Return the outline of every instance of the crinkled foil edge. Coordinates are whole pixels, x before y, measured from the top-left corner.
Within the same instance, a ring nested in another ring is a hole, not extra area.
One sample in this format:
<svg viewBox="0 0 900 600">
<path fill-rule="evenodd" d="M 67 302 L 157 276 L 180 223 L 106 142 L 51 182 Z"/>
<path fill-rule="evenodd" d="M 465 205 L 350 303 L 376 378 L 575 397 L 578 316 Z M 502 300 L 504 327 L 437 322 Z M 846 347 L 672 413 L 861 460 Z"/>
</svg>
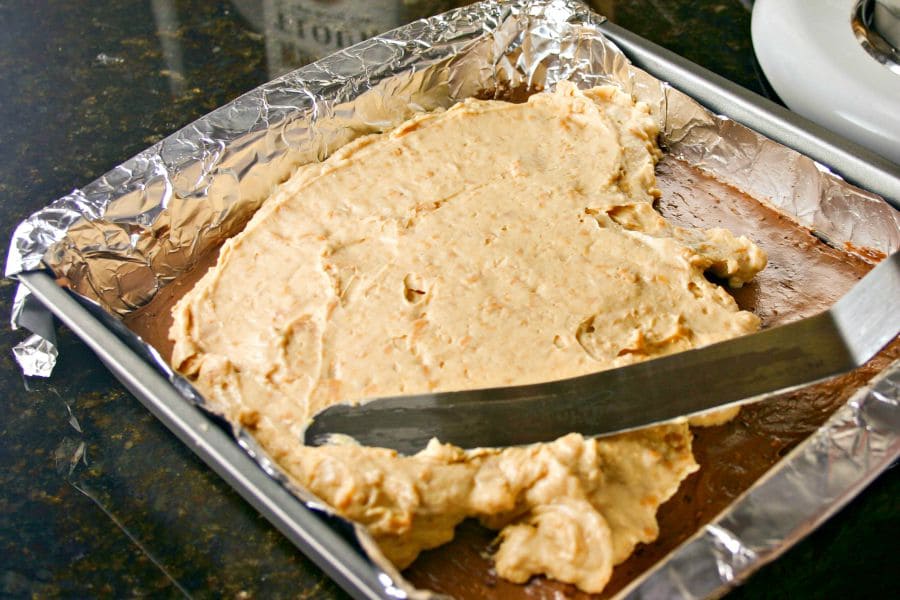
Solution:
<svg viewBox="0 0 900 600">
<path fill-rule="evenodd" d="M 900 362 L 896 361 L 866 386 L 859 390 L 825 424 L 785 457 L 715 519 L 675 550 L 655 568 L 631 583 L 617 597 L 633 600 L 679 597 L 688 598 L 719 597 L 764 565 L 776 558 L 846 504 L 871 481 L 895 462 L 900 451 Z"/>
<path fill-rule="evenodd" d="M 492 90 L 541 89 L 567 78 L 585 87 L 613 82 L 648 103 L 661 123 L 662 141 L 671 153 L 789 214 L 832 244 L 890 252 L 900 247 L 900 215 L 880 198 L 846 184 L 825 167 L 722 116 L 712 114 L 691 99 L 630 64 L 596 27 L 604 19 L 574 0 L 521 0 L 476 4 L 396 29 L 269 82 L 175 133 L 91 183 L 32 215 L 16 229 L 7 261 L 6 276 L 46 267 L 77 293 L 106 309 L 101 318 L 157 365 L 186 399 L 203 406 L 203 398 L 150 348 L 114 319 L 148 302 L 159 289 L 198 262 L 208 250 L 238 231 L 275 185 L 299 165 L 321 159 L 358 135 L 386 130 L 419 111 L 445 107 L 462 98 Z M 896 432 L 900 430 L 900 364 L 886 370 L 874 388 L 862 390 L 827 423 L 708 526 L 623 592 L 630 597 L 716 596 L 791 545 L 809 526 L 809 518 L 824 519 L 900 453 Z M 35 333 L 14 350 L 26 374 L 48 376 L 56 357 L 50 315 L 21 287 L 14 303 L 12 322 Z M 394 597 L 432 597 L 428 591 L 415 589 L 386 561 L 363 528 L 354 525 L 360 544 L 384 575 L 385 593 Z M 311 508 L 333 514 L 325 505 L 290 480 L 246 431 L 237 428 L 236 440 L 261 466 Z M 799 495 L 806 499 L 796 512 L 782 510 Z"/>
</svg>

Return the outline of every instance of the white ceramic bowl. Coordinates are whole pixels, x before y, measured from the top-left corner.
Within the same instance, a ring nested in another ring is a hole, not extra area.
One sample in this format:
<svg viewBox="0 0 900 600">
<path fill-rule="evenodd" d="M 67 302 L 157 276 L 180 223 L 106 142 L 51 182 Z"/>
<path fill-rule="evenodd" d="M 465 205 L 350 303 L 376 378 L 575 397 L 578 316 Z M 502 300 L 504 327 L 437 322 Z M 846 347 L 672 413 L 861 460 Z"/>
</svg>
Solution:
<svg viewBox="0 0 900 600">
<path fill-rule="evenodd" d="M 868 54 L 857 39 L 851 25 L 858 0 L 757 0 L 754 5 L 752 19 L 752 39 L 757 58 L 771 85 L 790 109 L 874 151 L 900 165 L 900 76 Z"/>
</svg>

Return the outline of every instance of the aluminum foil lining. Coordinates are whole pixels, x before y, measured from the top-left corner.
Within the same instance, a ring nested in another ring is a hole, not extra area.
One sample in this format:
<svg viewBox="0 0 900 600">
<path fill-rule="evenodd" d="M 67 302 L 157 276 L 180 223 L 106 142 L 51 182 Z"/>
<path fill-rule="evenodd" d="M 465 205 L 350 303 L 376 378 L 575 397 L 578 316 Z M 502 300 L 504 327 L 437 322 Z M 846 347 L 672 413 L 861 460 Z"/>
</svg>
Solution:
<svg viewBox="0 0 900 600">
<path fill-rule="evenodd" d="M 836 245 L 892 252 L 900 246 L 900 215 L 880 198 L 849 185 L 821 165 L 726 118 L 712 114 L 691 99 L 635 67 L 600 32 L 601 17 L 574 0 L 482 2 L 396 29 L 273 80 L 189 125 L 89 184 L 32 215 L 16 229 L 7 261 L 7 276 L 48 267 L 59 281 L 118 317 L 148 303 L 164 285 L 189 269 L 226 238 L 237 233 L 272 190 L 297 166 L 324 158 L 356 136 L 390 129 L 415 113 L 446 106 L 466 97 L 547 88 L 568 79 L 584 88 L 603 83 L 617 84 L 654 108 L 668 152 L 771 204 Z M 897 441 L 900 365 L 894 364 L 874 390 L 863 391 L 727 511 L 626 591 L 636 597 L 704 596 L 718 593 L 788 547 L 811 521 L 826 517 L 900 452 Z M 52 322 L 24 309 L 25 297 L 14 312 L 14 322 L 35 332 L 18 353 L 37 371 L 47 371 L 52 351 Z M 364 531 L 357 529 L 362 545 L 382 571 L 386 594 L 396 597 L 426 597 L 429 593 L 412 588 L 383 558 Z M 314 508 L 324 509 L 310 494 L 293 486 L 246 432 L 236 431 L 238 441 L 268 471 Z M 158 365 L 187 400 L 197 401 L 196 392 L 162 363 Z M 786 510 L 776 497 L 805 498 L 795 511 Z"/>
<path fill-rule="evenodd" d="M 25 376 L 49 377 L 54 369 L 58 356 L 58 351 L 54 342 L 33 333 L 12 349 L 14 358 Z"/>
<path fill-rule="evenodd" d="M 11 325 L 14 330 L 23 327 L 33 333 L 12 349 L 14 358 L 25 376 L 49 377 L 54 369 L 58 356 L 54 323 L 51 315 L 44 306 L 37 301 L 28 289 L 21 285 L 17 287 L 13 303 Z"/>
<path fill-rule="evenodd" d="M 900 453 L 900 362 L 896 362 L 867 387 L 860 390 L 817 431 L 789 454 L 721 515 L 680 546 L 660 566 L 634 582 L 619 595 L 628 599 L 689 598 L 717 597 L 775 558 L 848 502 L 879 473 L 890 466 Z"/>
</svg>

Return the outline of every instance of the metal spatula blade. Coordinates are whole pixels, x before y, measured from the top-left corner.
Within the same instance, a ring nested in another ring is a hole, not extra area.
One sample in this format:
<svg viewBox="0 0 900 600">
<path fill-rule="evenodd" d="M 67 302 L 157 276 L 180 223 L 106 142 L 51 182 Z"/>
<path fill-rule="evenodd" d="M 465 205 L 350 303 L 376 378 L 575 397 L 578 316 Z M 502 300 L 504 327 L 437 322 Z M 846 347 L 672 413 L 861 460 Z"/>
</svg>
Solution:
<svg viewBox="0 0 900 600">
<path fill-rule="evenodd" d="M 551 440 L 571 432 L 600 435 L 646 426 L 720 407 L 747 402 L 759 396 L 809 384 L 853 369 L 865 363 L 896 336 L 900 328 L 900 253 L 895 253 L 880 264 L 829 310 L 813 317 L 743 337 L 612 370 L 559 381 L 521 386 L 426 394 L 376 399 L 357 406 L 337 405 L 318 413 L 304 435 L 306 445 L 324 444 L 332 434 L 345 434 L 365 445 L 392 448 L 407 454 L 421 450 L 432 437 L 466 448 L 518 445 Z"/>
</svg>

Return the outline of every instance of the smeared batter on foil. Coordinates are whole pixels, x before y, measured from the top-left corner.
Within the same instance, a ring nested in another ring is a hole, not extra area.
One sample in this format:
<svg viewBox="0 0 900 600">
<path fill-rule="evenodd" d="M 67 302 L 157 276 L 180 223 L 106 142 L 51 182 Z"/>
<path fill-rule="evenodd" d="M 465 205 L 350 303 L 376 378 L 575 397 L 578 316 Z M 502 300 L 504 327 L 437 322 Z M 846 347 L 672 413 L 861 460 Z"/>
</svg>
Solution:
<svg viewBox="0 0 900 600">
<path fill-rule="evenodd" d="M 243 231 L 224 246 L 217 263 L 174 308 L 173 365 L 192 380 L 214 409 L 247 427 L 286 471 L 345 515 L 366 524 L 388 557 L 400 567 L 410 564 L 421 550 L 447 542 L 462 519 L 474 516 L 501 533 L 494 563 L 499 575 L 518 582 L 540 573 L 598 592 L 637 543 L 657 537 L 656 510 L 695 468 L 686 422 L 596 441 L 574 435 L 526 448 L 465 451 L 435 442 L 414 457 L 400 457 L 391 451 L 350 445 L 307 448 L 298 442 L 311 414 L 336 402 L 407 393 L 531 383 L 574 376 L 703 345 L 757 330 L 759 321 L 703 276 L 706 270 L 738 287 L 765 266 L 765 254 L 748 240 L 721 229 L 695 230 L 672 227 L 654 211 L 657 129 L 646 108 L 611 86 L 582 91 L 562 82 L 555 92 L 533 95 L 526 104 L 468 100 L 444 112 L 420 115 L 384 135 L 359 138 L 322 163 L 303 167 L 266 202 Z"/>
</svg>

